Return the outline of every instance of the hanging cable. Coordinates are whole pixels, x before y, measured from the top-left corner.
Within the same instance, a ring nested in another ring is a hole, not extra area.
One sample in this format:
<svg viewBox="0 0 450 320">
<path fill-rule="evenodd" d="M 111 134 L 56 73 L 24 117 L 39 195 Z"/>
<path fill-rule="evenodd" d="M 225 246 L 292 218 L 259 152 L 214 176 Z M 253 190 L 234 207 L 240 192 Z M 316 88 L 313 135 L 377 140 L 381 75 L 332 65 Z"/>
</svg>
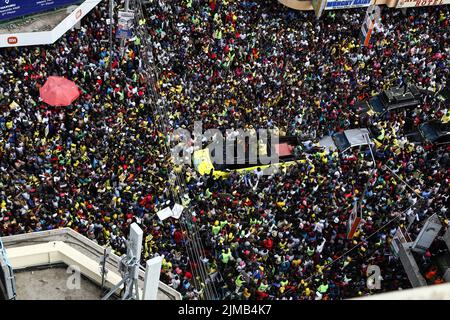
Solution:
<svg viewBox="0 0 450 320">
<path fill-rule="evenodd" d="M 203 245 L 201 241 L 200 232 L 191 212 L 191 206 L 188 202 L 185 213 L 180 218 L 180 225 L 184 234 L 186 235 L 186 247 L 188 256 L 191 262 L 195 263 L 195 268 L 191 263 L 192 268 L 194 285 L 199 292 L 202 292 L 201 297 L 210 300 L 217 299 L 217 291 L 213 282 L 210 277 L 206 266 L 202 259 L 205 252 Z M 155 65 L 155 60 L 149 41 L 150 37 L 145 26 L 141 26 L 137 23 L 137 29 L 140 33 L 141 39 L 145 49 L 143 55 L 143 69 L 148 81 L 147 87 L 151 96 L 148 102 L 156 117 L 154 116 L 155 124 L 159 131 L 166 135 L 170 133 L 170 122 L 167 116 L 170 113 L 167 107 L 168 101 L 157 92 L 159 87 L 158 71 Z M 172 193 L 173 200 L 178 203 L 183 203 L 180 194 L 186 190 L 185 182 L 179 171 L 173 170 L 172 172 L 175 178 L 173 183 L 170 183 L 170 189 Z M 137 1 L 137 14 L 135 18 L 139 21 L 145 19 L 145 9 L 141 0 Z M 161 146 L 166 155 L 171 155 L 170 142 L 167 141 Z"/>
</svg>

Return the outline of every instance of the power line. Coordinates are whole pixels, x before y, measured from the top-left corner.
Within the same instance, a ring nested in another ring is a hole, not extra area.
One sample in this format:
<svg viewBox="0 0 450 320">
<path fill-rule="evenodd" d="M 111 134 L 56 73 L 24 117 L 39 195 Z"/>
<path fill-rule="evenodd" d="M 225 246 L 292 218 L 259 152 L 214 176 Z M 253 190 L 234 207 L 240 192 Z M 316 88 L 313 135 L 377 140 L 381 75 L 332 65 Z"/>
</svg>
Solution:
<svg viewBox="0 0 450 320">
<path fill-rule="evenodd" d="M 387 226 L 396 220 L 400 218 L 409 210 L 415 206 L 415 204 L 400 213 L 380 227 L 375 231 L 365 238 L 365 240 L 367 240 L 371 238 Z M 323 269 L 327 269 L 332 265 L 338 261 L 345 257 L 351 252 L 357 248 L 364 244 L 364 241 L 360 241 L 360 242 L 345 252 L 337 258 L 335 259 L 331 262 L 326 265 Z M 320 273 L 316 272 L 310 276 L 303 281 L 308 281 L 315 276 L 316 276 Z"/>
<path fill-rule="evenodd" d="M 207 299 L 216 299 L 217 293 L 214 283 L 212 282 L 205 265 L 202 260 L 202 255 L 205 251 L 199 237 L 200 233 L 196 224 L 193 220 L 190 204 L 187 204 L 186 213 L 180 217 L 180 225 L 186 237 L 186 247 L 189 258 L 196 264 L 196 268 L 191 268 L 194 275 L 194 283 L 196 288 L 202 292 L 204 291 L 203 296 Z M 144 8 L 141 0 L 137 4 L 138 8 L 137 13 L 138 26 L 136 29 L 140 31 L 143 44 L 145 49 L 143 54 L 144 58 L 145 72 L 147 76 L 149 92 L 151 96 L 148 102 L 150 106 L 159 117 L 154 117 L 155 123 L 164 134 L 169 134 L 167 114 L 169 113 L 166 98 L 159 95 L 156 91 L 159 83 L 158 72 L 155 65 L 155 61 L 150 44 L 147 42 L 150 38 L 145 26 L 140 26 L 139 21 L 145 19 Z M 169 185 L 172 192 L 172 196 L 175 202 L 182 203 L 179 191 L 182 192 L 186 190 L 185 184 L 183 179 L 178 171 L 174 170 L 172 172 L 175 177 L 175 181 Z M 171 153 L 170 146 L 166 142 L 161 146 L 169 156 Z"/>
</svg>

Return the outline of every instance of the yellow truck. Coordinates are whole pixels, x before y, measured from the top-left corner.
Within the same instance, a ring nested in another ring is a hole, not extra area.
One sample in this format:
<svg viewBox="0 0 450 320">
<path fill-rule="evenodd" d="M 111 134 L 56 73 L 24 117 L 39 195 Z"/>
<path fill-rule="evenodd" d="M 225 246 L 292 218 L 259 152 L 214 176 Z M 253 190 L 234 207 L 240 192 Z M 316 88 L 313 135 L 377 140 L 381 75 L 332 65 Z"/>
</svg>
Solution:
<svg viewBox="0 0 450 320">
<path fill-rule="evenodd" d="M 193 157 L 193 165 L 196 171 L 202 175 L 207 175 L 212 173 L 215 178 L 226 177 L 233 171 L 240 173 L 255 171 L 259 168 L 265 173 L 275 169 L 279 170 L 293 165 L 297 162 L 306 162 L 306 160 L 299 158 L 303 146 L 296 136 L 285 136 L 283 137 L 278 137 L 276 144 L 267 143 L 257 141 L 257 155 L 253 156 L 250 155 L 248 143 L 244 146 L 245 153 L 245 157 L 231 157 L 231 161 L 221 161 L 222 163 L 216 163 L 215 158 L 215 149 L 206 148 L 194 152 Z M 226 147 L 224 147 L 224 155 L 223 159 L 227 159 L 226 154 Z M 237 141 L 234 141 L 234 149 L 236 150 Z M 266 161 L 261 161 L 263 156 Z M 269 158 L 274 161 L 268 162 Z"/>
</svg>

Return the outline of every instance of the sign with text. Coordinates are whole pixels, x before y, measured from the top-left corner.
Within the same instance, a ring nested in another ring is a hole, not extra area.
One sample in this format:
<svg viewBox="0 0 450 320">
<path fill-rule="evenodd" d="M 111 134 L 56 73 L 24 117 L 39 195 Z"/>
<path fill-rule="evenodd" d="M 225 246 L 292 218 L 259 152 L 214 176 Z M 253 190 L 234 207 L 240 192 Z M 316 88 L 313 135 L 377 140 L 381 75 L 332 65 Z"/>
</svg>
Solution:
<svg viewBox="0 0 450 320">
<path fill-rule="evenodd" d="M 424 6 L 430 6 L 441 5 L 450 4 L 450 0 L 399 0 L 397 3 L 396 8 L 419 7 Z"/>
<path fill-rule="evenodd" d="M 128 39 L 132 37 L 132 31 L 134 24 L 134 12 L 119 11 L 118 16 L 118 25 L 116 33 L 116 38 L 124 39 Z"/>
<path fill-rule="evenodd" d="M 326 10 L 339 9 L 350 8 L 365 7 L 371 5 L 373 0 L 328 0 L 325 8 Z"/>
<path fill-rule="evenodd" d="M 12 19 L 32 14 L 38 13 L 57 8 L 74 4 L 79 4 L 83 0 L 0 0 L 0 21 Z"/>
</svg>

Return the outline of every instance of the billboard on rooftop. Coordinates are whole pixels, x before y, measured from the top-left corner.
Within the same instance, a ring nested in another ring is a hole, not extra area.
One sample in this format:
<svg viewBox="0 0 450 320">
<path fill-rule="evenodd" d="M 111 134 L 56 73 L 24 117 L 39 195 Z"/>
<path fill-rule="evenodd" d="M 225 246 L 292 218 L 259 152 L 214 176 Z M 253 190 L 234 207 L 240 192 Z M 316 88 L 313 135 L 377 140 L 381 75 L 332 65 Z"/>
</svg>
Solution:
<svg viewBox="0 0 450 320">
<path fill-rule="evenodd" d="M 57 8 L 81 3 L 84 0 L 0 0 L 0 22 L 5 20 L 9 20 L 14 19 L 33 14 L 39 13 Z"/>
</svg>

